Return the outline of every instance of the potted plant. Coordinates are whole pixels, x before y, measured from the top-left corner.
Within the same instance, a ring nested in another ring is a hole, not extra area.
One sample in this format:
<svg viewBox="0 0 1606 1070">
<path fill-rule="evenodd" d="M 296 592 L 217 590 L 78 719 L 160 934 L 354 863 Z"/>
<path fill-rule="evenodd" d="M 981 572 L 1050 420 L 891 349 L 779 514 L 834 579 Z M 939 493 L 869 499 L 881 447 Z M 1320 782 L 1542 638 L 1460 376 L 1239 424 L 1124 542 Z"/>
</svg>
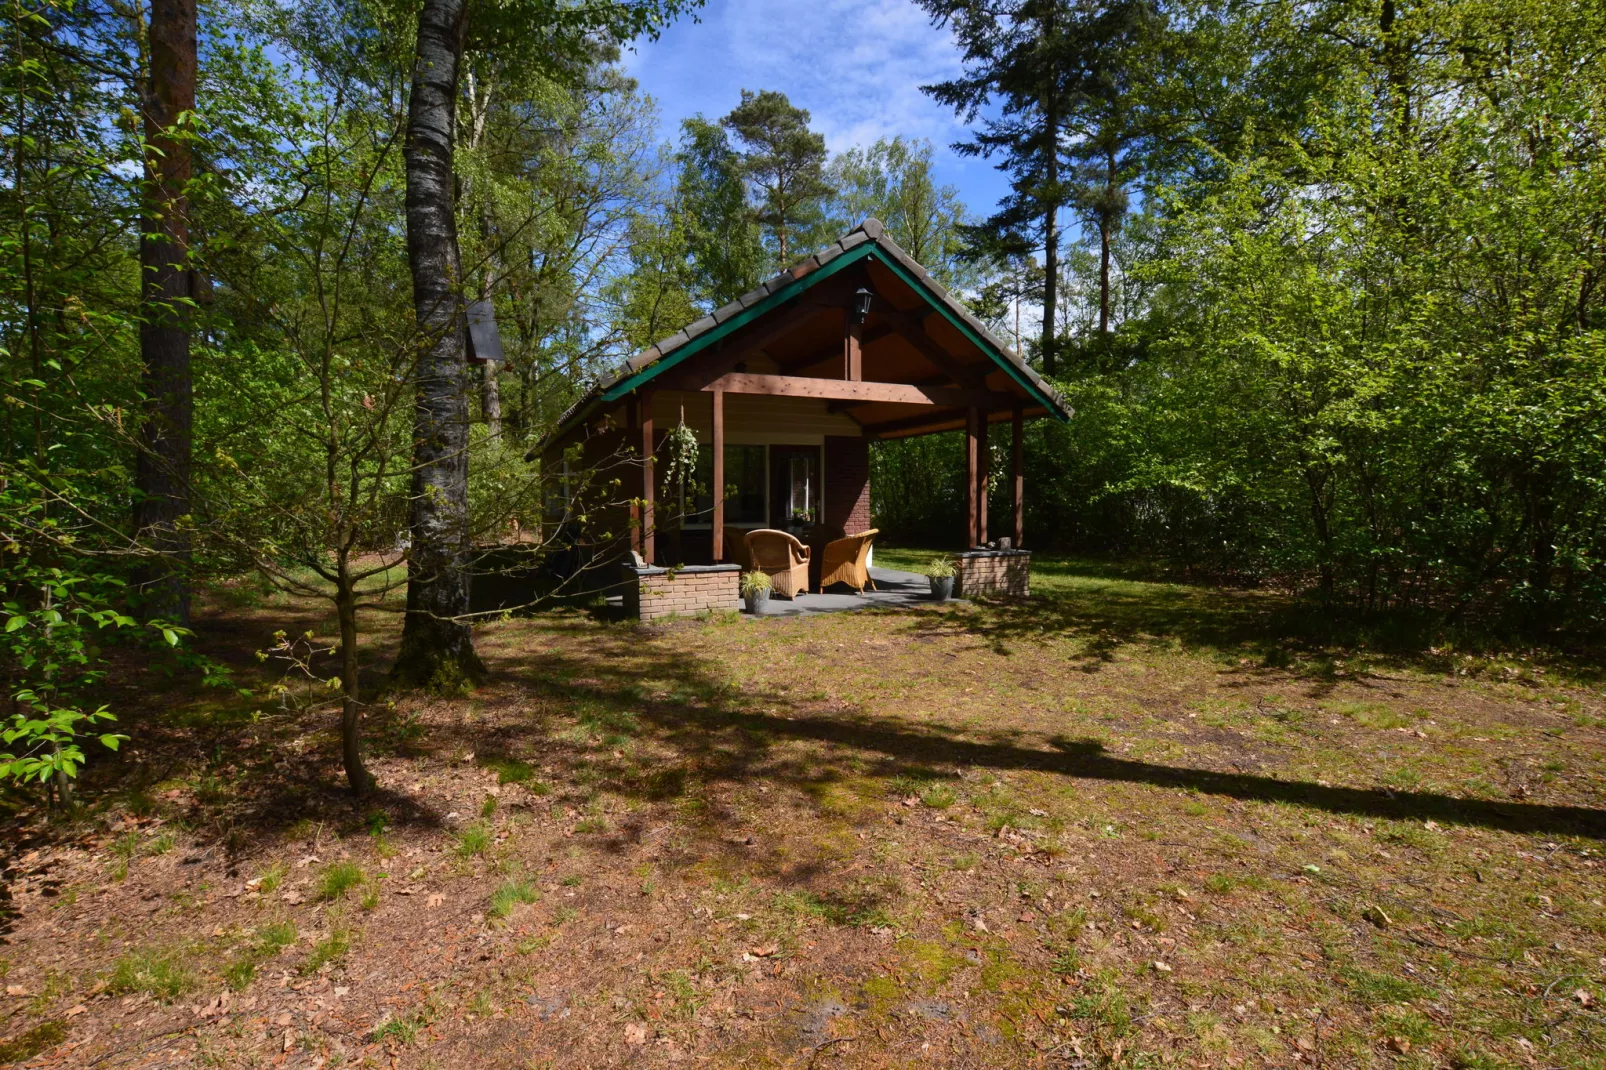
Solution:
<svg viewBox="0 0 1606 1070">
<path fill-rule="evenodd" d="M 955 579 L 955 569 L 951 560 L 944 557 L 935 559 L 926 566 L 924 572 L 928 579 L 932 598 L 940 602 L 947 601 L 952 597 Z"/>
<path fill-rule="evenodd" d="M 743 573 L 740 582 L 740 592 L 745 601 L 746 609 L 749 614 L 757 615 L 762 613 L 768 602 L 772 584 L 771 576 L 766 572 L 754 570 Z"/>
</svg>

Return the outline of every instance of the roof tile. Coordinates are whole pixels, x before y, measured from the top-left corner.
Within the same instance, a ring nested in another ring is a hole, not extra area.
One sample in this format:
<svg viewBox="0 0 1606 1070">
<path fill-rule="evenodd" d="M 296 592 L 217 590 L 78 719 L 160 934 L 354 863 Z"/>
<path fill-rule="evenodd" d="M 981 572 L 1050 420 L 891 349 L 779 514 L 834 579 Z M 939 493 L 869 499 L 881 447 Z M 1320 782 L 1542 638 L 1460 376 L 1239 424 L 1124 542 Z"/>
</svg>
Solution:
<svg viewBox="0 0 1606 1070">
<path fill-rule="evenodd" d="M 722 323 L 729 319 L 741 311 L 743 307 L 739 298 L 723 306 L 715 311 L 712 315 L 717 322 Z"/>
<path fill-rule="evenodd" d="M 700 318 L 683 329 L 689 338 L 694 338 L 717 326 L 717 321 L 710 315 Z"/>
</svg>

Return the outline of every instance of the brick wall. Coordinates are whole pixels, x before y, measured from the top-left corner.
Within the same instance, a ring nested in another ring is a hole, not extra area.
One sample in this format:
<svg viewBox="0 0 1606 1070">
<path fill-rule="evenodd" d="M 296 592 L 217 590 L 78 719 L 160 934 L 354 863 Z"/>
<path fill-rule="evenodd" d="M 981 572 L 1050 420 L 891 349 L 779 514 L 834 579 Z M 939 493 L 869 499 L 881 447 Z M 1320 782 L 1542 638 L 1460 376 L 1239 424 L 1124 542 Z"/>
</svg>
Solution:
<svg viewBox="0 0 1606 1070">
<path fill-rule="evenodd" d="M 824 436 L 823 522 L 829 526 L 840 529 L 844 534 L 856 534 L 871 528 L 869 455 L 868 440 L 862 437 L 838 436 Z"/>
<path fill-rule="evenodd" d="M 626 611 L 645 623 L 671 616 L 690 616 L 711 611 L 738 611 L 740 607 L 740 569 L 737 565 L 689 566 L 674 571 L 659 567 L 644 568 L 626 564 L 625 569 L 626 582 L 624 597 Z"/>
<path fill-rule="evenodd" d="M 1029 596 L 1030 552 L 1021 550 L 980 550 L 958 554 L 956 561 L 956 595 L 965 598 L 1025 598 Z"/>
</svg>

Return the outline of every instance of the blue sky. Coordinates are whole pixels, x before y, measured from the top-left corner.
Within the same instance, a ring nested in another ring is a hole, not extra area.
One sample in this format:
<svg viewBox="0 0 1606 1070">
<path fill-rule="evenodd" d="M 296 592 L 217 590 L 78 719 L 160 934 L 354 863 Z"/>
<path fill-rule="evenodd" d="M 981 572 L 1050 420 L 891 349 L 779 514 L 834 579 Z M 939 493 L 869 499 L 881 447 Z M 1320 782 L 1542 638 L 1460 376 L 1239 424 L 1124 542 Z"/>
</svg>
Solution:
<svg viewBox="0 0 1606 1070">
<path fill-rule="evenodd" d="M 960 70 L 960 57 L 948 31 L 934 27 L 910 0 L 708 0 L 697 23 L 686 17 L 673 25 L 656 41 L 640 40 L 623 62 L 659 106 L 663 139 L 676 139 L 680 120 L 699 112 L 716 119 L 738 104 L 741 89 L 775 89 L 811 113 L 811 126 L 824 134 L 831 153 L 897 134 L 933 143 L 938 182 L 954 185 L 973 214 L 989 213 L 1006 187 L 1003 178 L 988 161 L 958 157 L 948 146 L 966 134 L 953 113 L 921 93 L 919 86 L 951 77 Z"/>
</svg>

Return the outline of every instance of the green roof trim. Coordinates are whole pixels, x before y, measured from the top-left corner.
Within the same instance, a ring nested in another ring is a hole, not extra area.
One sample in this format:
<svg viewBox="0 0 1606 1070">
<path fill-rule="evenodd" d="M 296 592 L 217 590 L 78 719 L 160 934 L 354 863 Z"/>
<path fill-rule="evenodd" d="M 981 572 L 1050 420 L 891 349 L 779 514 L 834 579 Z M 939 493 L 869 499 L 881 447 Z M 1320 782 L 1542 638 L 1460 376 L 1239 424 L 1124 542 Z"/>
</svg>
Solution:
<svg viewBox="0 0 1606 1070">
<path fill-rule="evenodd" d="M 890 258 L 875 257 L 903 281 L 925 296 L 929 303 L 939 311 L 948 322 L 985 354 L 1062 424 L 1070 421 L 1061 406 L 1046 396 L 1037 385 L 1022 375 L 1019 368 L 989 340 L 977 335 L 970 325 L 954 315 L 947 302 L 934 293 L 924 282 L 905 270 L 900 264 Z"/>
<path fill-rule="evenodd" d="M 656 377 L 804 292 L 808 287 L 831 276 L 850 265 L 872 256 L 875 247 L 873 242 L 864 242 L 855 249 L 839 255 L 823 266 L 782 286 L 762 299 L 712 329 L 677 347 L 668 354 L 623 378 L 605 390 L 600 398 L 605 402 L 615 401 L 644 385 Z"/>
</svg>

